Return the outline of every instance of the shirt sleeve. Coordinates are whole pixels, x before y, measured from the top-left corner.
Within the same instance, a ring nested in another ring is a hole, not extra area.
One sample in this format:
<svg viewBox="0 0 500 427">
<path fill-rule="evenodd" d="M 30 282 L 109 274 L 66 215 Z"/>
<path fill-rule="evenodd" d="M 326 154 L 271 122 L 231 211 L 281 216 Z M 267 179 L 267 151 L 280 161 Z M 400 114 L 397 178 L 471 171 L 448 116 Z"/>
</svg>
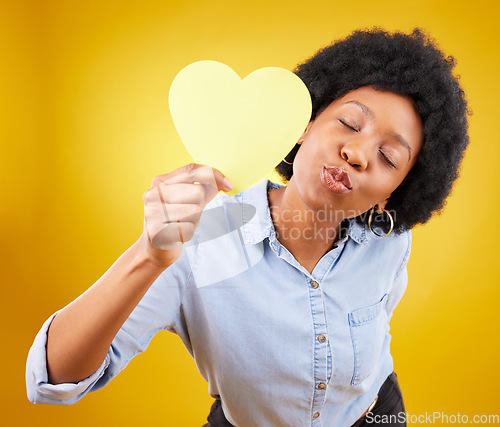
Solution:
<svg viewBox="0 0 500 427">
<path fill-rule="evenodd" d="M 412 238 L 411 231 L 406 231 L 407 239 L 407 243 L 406 250 L 399 268 L 397 272 L 391 289 L 388 294 L 388 299 L 386 304 L 386 308 L 388 315 L 388 321 L 390 321 L 394 310 L 402 298 L 406 290 L 407 286 L 408 278 L 407 269 L 407 265 L 410 255 Z"/>
<path fill-rule="evenodd" d="M 122 370 L 126 367 L 132 358 L 146 349 L 154 335 L 161 330 L 167 329 L 172 332 L 176 332 L 176 324 L 180 322 L 180 304 L 184 290 L 192 276 L 192 270 L 191 265 L 194 260 L 194 246 L 188 246 L 184 245 L 181 256 L 158 277 L 122 326 L 115 337 L 102 364 L 93 374 L 77 383 L 64 383 L 55 385 L 48 383 L 48 377 L 46 355 L 47 332 L 52 321 L 58 312 L 52 314 L 45 322 L 36 336 L 28 355 L 26 367 L 26 383 L 28 399 L 33 403 L 69 405 L 78 401 L 87 393 L 103 387 Z"/>
</svg>

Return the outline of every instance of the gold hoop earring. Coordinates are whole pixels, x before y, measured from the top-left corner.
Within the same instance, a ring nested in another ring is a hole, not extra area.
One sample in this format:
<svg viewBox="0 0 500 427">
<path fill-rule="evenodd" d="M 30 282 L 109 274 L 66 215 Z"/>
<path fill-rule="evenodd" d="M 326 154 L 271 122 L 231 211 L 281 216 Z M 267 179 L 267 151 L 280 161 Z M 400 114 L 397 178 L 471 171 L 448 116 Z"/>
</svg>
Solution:
<svg viewBox="0 0 500 427">
<path fill-rule="evenodd" d="M 288 162 L 284 159 L 282 161 L 290 165 L 293 165 L 293 161 L 292 163 Z"/>
<path fill-rule="evenodd" d="M 372 227 L 372 218 L 375 208 L 375 206 L 373 206 L 370 213 L 368 220 L 368 225 L 370 230 L 375 236 L 380 237 L 385 237 L 389 235 L 393 230 L 394 225 L 394 221 L 392 216 L 389 211 L 388 211 L 383 208 L 382 210 L 389 216 L 390 222 L 391 223 L 390 230 L 384 235 L 379 234 L 374 231 Z"/>
</svg>

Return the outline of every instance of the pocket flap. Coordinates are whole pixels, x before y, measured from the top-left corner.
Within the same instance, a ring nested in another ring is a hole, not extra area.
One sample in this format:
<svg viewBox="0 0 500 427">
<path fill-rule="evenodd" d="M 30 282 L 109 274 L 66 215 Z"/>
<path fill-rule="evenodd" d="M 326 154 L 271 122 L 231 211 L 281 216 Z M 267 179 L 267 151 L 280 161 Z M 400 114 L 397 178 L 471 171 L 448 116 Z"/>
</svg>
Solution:
<svg viewBox="0 0 500 427">
<path fill-rule="evenodd" d="M 384 306 L 386 302 L 388 294 L 386 292 L 380 301 L 370 306 L 365 307 L 361 308 L 349 313 L 349 322 L 351 326 L 359 325 L 370 321 L 377 317 L 379 313 Z"/>
</svg>

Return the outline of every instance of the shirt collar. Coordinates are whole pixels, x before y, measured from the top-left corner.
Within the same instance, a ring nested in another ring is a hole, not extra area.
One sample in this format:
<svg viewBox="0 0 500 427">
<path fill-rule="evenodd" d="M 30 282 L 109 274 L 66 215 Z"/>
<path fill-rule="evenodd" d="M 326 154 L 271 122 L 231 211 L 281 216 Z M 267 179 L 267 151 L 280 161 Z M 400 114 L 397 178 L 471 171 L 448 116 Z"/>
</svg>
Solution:
<svg viewBox="0 0 500 427">
<path fill-rule="evenodd" d="M 266 178 L 257 184 L 236 195 L 235 199 L 242 204 L 242 235 L 244 244 L 255 244 L 262 241 L 267 237 L 275 237 L 276 233 L 271 218 L 267 193 L 271 189 L 281 188 L 283 185 L 273 182 Z M 359 244 L 369 245 L 369 239 L 370 233 L 367 233 L 367 227 L 350 218 L 347 234 L 339 241 L 343 242 L 347 241 L 349 237 Z"/>
</svg>

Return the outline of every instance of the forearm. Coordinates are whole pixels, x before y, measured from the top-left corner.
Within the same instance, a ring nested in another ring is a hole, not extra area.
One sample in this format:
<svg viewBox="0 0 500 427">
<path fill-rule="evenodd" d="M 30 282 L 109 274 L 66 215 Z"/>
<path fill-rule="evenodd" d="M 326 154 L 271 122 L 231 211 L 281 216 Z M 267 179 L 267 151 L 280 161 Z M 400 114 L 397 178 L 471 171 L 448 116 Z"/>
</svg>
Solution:
<svg viewBox="0 0 500 427">
<path fill-rule="evenodd" d="M 50 383 L 55 384 L 80 381 L 96 371 L 103 361 L 116 334 L 152 284 L 166 267 L 152 262 L 142 249 L 142 242 L 140 238 L 136 243 L 123 253 L 102 277 L 84 293 L 59 312 L 50 325 L 47 340 L 47 364 Z"/>
</svg>

